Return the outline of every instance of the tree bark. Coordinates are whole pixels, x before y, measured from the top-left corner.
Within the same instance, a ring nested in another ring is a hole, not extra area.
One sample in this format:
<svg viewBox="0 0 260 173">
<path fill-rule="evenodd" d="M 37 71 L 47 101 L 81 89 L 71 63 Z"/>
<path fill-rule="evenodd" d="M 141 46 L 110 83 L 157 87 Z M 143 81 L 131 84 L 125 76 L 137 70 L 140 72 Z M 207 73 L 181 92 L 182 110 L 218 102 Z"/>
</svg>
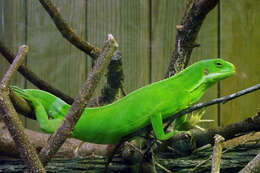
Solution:
<svg viewBox="0 0 260 173">
<path fill-rule="evenodd" d="M 66 140 L 66 141 L 59 150 L 56 154 L 55 157 L 64 157 L 68 158 L 81 157 L 86 157 L 92 155 L 107 156 L 112 148 L 108 145 L 101 145 L 97 144 L 85 143 L 79 148 L 78 153 L 75 153 L 75 149 L 80 145 L 82 141 L 72 138 L 70 138 Z M 3 123 L 0 123 L 0 156 L 19 158 L 19 152 L 15 144 L 6 127 Z M 50 137 L 50 134 L 43 133 L 34 131 L 28 129 L 24 129 L 25 134 L 28 136 L 31 143 L 38 152 L 45 146 L 47 145 L 48 138 Z"/>
<path fill-rule="evenodd" d="M 46 172 L 44 168 L 39 159 L 35 149 L 31 144 L 28 138 L 24 132 L 24 129 L 16 111 L 9 97 L 9 84 L 11 79 L 13 75 L 22 63 L 24 59 L 24 58 L 28 51 L 28 47 L 24 45 L 19 48 L 18 54 L 3 78 L 0 84 L 0 114 L 8 129 L 19 151 L 21 157 L 24 161 L 27 166 L 35 173 L 37 172 L 40 173 L 44 173 Z"/>
</svg>

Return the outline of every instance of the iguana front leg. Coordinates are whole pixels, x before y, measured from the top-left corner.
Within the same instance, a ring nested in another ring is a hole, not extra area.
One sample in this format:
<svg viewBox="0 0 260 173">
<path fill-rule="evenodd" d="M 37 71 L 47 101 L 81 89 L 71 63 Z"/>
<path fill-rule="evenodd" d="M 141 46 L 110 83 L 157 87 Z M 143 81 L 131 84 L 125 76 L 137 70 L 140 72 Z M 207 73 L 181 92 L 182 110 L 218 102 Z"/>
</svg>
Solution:
<svg viewBox="0 0 260 173">
<path fill-rule="evenodd" d="M 157 113 L 157 114 L 152 115 L 150 118 L 153 129 L 154 132 L 157 138 L 157 139 L 162 140 L 166 140 L 178 133 L 178 131 L 174 131 L 166 133 L 164 131 L 162 118 L 161 113 Z"/>
</svg>

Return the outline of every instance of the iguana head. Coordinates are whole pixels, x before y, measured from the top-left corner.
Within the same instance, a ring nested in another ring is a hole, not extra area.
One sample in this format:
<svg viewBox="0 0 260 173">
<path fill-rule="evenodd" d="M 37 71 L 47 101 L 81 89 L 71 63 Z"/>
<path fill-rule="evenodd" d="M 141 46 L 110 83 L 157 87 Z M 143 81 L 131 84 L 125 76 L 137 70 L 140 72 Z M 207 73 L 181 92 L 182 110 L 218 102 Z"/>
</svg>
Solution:
<svg viewBox="0 0 260 173">
<path fill-rule="evenodd" d="M 186 86 L 189 87 L 188 91 L 192 93 L 195 97 L 191 100 L 196 100 L 202 96 L 208 88 L 212 86 L 215 83 L 234 74 L 235 70 L 235 69 L 234 65 L 224 60 L 220 59 L 206 59 L 208 60 L 203 60 L 196 63 L 195 63 L 184 70 L 183 73 L 180 73 L 179 76 L 182 81 L 185 82 Z"/>
<path fill-rule="evenodd" d="M 220 59 L 211 59 L 207 60 L 201 61 L 201 66 L 203 73 L 203 78 L 204 82 L 209 83 L 214 83 L 220 80 L 228 77 L 235 73 L 235 66 L 232 64 L 224 60 Z"/>
</svg>

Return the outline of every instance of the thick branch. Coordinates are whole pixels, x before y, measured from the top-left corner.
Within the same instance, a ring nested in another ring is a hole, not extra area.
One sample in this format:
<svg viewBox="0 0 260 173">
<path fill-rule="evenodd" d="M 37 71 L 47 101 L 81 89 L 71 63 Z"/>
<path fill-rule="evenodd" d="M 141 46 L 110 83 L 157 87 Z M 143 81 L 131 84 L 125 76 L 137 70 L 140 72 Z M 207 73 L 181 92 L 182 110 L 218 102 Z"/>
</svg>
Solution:
<svg viewBox="0 0 260 173">
<path fill-rule="evenodd" d="M 198 46 L 195 42 L 201 26 L 207 14 L 218 4 L 219 0 L 195 0 L 192 5 L 188 3 L 186 9 L 190 9 L 187 14 L 186 16 L 186 13 L 178 26 L 177 24 L 177 31 L 175 45 L 175 49 L 172 57 L 167 71 L 165 75 L 165 78 L 169 77 L 184 69 L 187 65 L 189 61 L 193 48 Z"/>
<path fill-rule="evenodd" d="M 180 151 L 184 154 L 188 154 L 195 149 L 203 146 L 208 144 L 212 144 L 214 143 L 214 139 L 213 137 L 217 134 L 221 135 L 222 136 L 227 140 L 231 139 L 239 135 L 247 133 L 254 131 L 260 131 L 260 113 L 259 111 L 258 115 L 249 118 L 243 121 L 231 124 L 227 126 L 223 127 L 214 128 L 210 128 L 204 131 L 203 131 L 196 129 L 192 129 L 189 134 L 185 133 L 184 133 L 176 135 L 168 141 L 165 145 L 169 145 L 175 148 Z M 180 144 L 185 144 L 183 143 L 187 144 L 184 146 Z"/>
<path fill-rule="evenodd" d="M 56 132 L 52 135 L 48 142 L 47 146 L 41 150 L 40 155 L 41 161 L 42 161 L 44 165 L 46 165 L 48 161 L 57 151 L 60 147 L 65 141 L 67 137 L 69 137 L 75 125 L 80 117 L 91 97 L 96 86 L 100 79 L 102 74 L 103 74 L 104 70 L 108 65 L 112 58 L 118 46 L 117 42 L 116 41 L 113 37 L 112 35 L 109 35 L 104 47 L 101 52 L 94 67 L 92 72 L 89 76 L 86 82 L 73 103 L 70 109 L 63 122 Z"/>
<path fill-rule="evenodd" d="M 25 65 L 21 65 L 18 70 L 21 74 L 33 84 L 38 87 L 38 88 L 49 92 L 60 98 L 70 104 L 72 104 L 72 103 L 74 99 L 55 88 L 45 81 L 41 79 L 33 72 L 28 69 Z M 9 50 L 4 45 L 0 40 L 0 50 L 1 54 L 5 57 L 10 64 L 12 63 L 15 57 L 15 55 Z"/>
<path fill-rule="evenodd" d="M 55 155 L 57 157 L 64 157 L 68 158 L 79 157 L 85 157 L 91 155 L 107 156 L 111 148 L 107 145 L 93 144 L 89 143 L 85 143 L 79 148 L 78 153 L 75 153 L 75 149 L 80 145 L 82 141 L 76 139 L 70 138 L 66 140 L 66 141 Z M 8 131 L 3 123 L 0 122 L 0 156 L 6 156 L 15 158 L 19 158 L 19 152 L 16 147 L 14 142 Z M 48 138 L 50 137 L 50 134 L 43 133 L 34 131 L 27 129 L 23 130 L 28 137 L 31 142 L 31 144 L 37 149 L 35 150 L 39 151 L 46 145 L 47 145 Z"/>
<path fill-rule="evenodd" d="M 25 161 L 26 165 L 34 172 L 40 172 L 44 173 L 45 171 L 36 153 L 36 152 L 35 148 L 31 145 L 29 140 L 25 133 L 24 134 L 24 129 L 20 120 L 17 113 L 14 108 L 9 97 L 9 83 L 13 75 L 18 68 L 22 63 L 26 54 L 28 51 L 28 47 L 26 46 L 21 46 L 15 59 L 2 80 L 0 86 L 0 113 L 16 145 L 20 153 L 21 158 Z"/>
</svg>

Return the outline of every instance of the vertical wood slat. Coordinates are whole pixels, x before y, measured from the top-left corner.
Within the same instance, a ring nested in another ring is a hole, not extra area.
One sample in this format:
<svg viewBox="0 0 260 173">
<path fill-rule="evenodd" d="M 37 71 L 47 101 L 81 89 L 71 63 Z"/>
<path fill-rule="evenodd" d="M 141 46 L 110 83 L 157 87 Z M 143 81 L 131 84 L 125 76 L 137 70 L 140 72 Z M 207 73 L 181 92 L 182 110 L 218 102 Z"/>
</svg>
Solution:
<svg viewBox="0 0 260 173">
<path fill-rule="evenodd" d="M 107 33 L 112 33 L 118 41 L 119 45 L 119 50 L 121 51 L 123 60 L 123 68 L 125 76 L 125 80 L 124 85 L 128 93 L 148 83 L 149 83 L 149 0 L 138 1 L 140 0 L 119 0 L 121 1 L 113 0 L 101 0 L 97 1 L 93 0 L 87 0 L 87 35 L 88 41 L 98 46 L 98 47 L 102 47 L 104 41 L 107 37 Z"/>
<path fill-rule="evenodd" d="M 23 1 L 13 1 L 4 0 L 0 1 L 0 11 L 1 16 L 0 29 L 0 38 L 7 48 L 8 48 L 15 54 L 17 53 L 19 46 L 25 44 L 25 32 L 26 28 L 25 23 L 25 2 Z M 5 73 L 10 65 L 4 58 L 0 53 L 0 78 L 2 78 Z M 16 85 L 22 87 L 24 86 L 25 80 L 19 73 L 16 73 L 11 82 L 12 85 Z M 23 121 L 23 125 L 26 125 L 24 116 L 20 116 L 21 120 Z"/>
<path fill-rule="evenodd" d="M 185 5 L 185 1 L 167 0 L 162 1 L 160 0 L 152 0 L 152 32 L 152 47 L 151 53 L 152 59 L 152 69 L 151 73 L 152 77 L 152 82 L 158 81 L 163 79 L 167 69 L 175 46 L 176 26 L 180 22 Z"/>
<path fill-rule="evenodd" d="M 75 96 L 86 78 L 85 73 L 86 58 L 84 54 L 64 39 L 57 29 L 52 20 L 40 3 L 34 0 L 28 0 L 28 42 L 30 49 L 28 56 L 28 67 L 43 79 L 49 82 L 54 86 L 71 96 Z M 61 1 L 55 0 L 53 2 L 57 7 L 62 15 L 74 29 L 76 33 L 80 35 L 84 38 L 85 28 L 85 0 L 71 1 L 68 5 L 67 1 Z M 34 128 L 38 129 L 38 124 L 32 124 L 30 128 Z M 30 83 L 27 88 L 34 88 Z"/>
<path fill-rule="evenodd" d="M 260 33 L 259 35 L 260 21 L 259 19 L 260 15 L 260 0 L 254 0 L 247 1 L 239 0 L 231 0 L 229 1 L 221 1 L 221 56 L 235 64 L 236 68 L 236 73 L 234 77 L 227 79 L 221 83 L 221 95 L 224 96 L 256 84 L 260 82 L 260 51 L 259 47 L 260 43 Z M 222 119 L 221 124 L 222 126 L 245 119 L 250 116 L 254 116 L 260 110 L 260 90 L 244 96 L 227 103 L 221 106 L 221 111 Z"/>
</svg>

